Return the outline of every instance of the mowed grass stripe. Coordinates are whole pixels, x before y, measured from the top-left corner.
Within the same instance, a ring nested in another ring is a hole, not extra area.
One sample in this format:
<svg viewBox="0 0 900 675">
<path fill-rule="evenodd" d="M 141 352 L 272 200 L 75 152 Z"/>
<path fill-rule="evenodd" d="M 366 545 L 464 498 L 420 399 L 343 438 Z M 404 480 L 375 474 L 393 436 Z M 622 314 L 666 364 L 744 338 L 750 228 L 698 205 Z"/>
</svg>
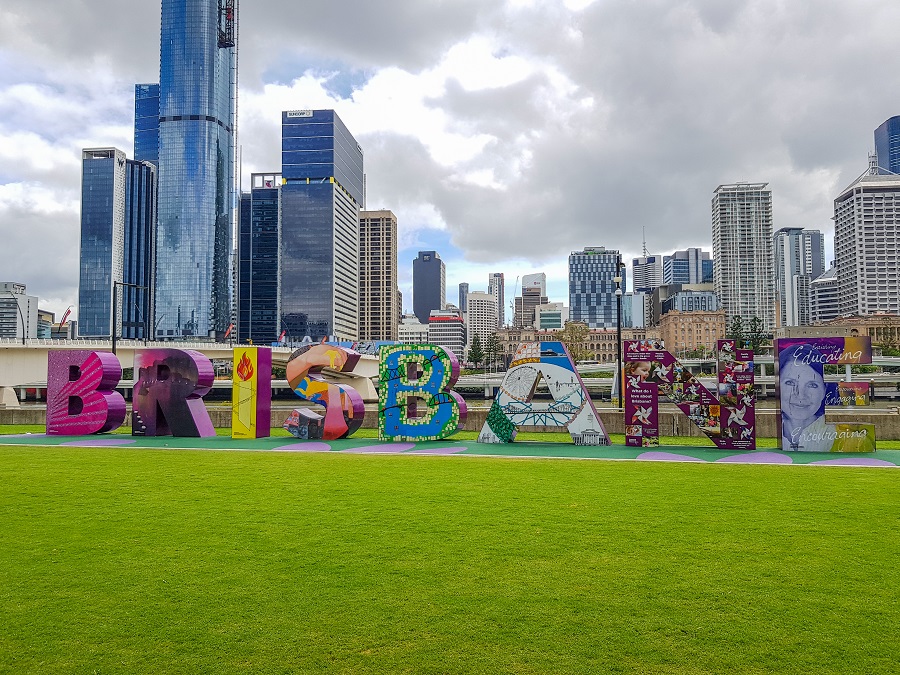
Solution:
<svg viewBox="0 0 900 675">
<path fill-rule="evenodd" d="M 896 672 L 900 552 L 896 472 L 834 468 L 601 462 L 316 454 L 172 452 L 152 450 L 6 447 L 0 454 L 0 672 L 261 672 L 433 673 L 544 672 Z"/>
</svg>

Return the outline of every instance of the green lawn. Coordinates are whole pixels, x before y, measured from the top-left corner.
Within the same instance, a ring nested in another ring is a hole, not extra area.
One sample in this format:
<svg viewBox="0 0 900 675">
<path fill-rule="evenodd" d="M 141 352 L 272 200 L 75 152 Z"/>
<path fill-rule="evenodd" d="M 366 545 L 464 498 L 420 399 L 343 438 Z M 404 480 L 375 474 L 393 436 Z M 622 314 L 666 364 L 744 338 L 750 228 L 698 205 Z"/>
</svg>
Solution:
<svg viewBox="0 0 900 675">
<path fill-rule="evenodd" d="M 896 673 L 900 624 L 900 538 L 898 473 L 877 469 L 424 457 L 0 446 L 0 672 L 21 673 L 398 673 L 725 673 Z"/>
</svg>

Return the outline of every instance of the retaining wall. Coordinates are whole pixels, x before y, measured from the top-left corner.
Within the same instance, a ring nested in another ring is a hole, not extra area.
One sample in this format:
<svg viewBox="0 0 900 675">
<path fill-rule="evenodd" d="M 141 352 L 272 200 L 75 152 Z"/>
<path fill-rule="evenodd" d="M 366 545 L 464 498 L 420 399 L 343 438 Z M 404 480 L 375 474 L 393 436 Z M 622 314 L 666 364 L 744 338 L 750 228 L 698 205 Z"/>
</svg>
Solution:
<svg viewBox="0 0 900 675">
<path fill-rule="evenodd" d="M 863 409 L 829 412 L 826 419 L 831 423 L 842 422 L 870 423 L 875 425 L 877 439 L 900 440 L 900 415 L 895 407 L 891 412 L 871 413 Z M 658 416 L 660 433 L 666 436 L 703 437 L 702 432 L 681 413 L 661 408 Z M 45 425 L 45 409 L 41 407 L 0 409 L 0 424 L 22 424 Z M 757 437 L 776 437 L 775 411 L 771 409 L 756 409 Z M 624 433 L 624 414 L 619 410 L 601 407 L 598 411 L 608 433 Z M 484 424 L 488 408 L 470 408 L 464 429 L 478 432 Z M 209 411 L 214 427 L 231 427 L 231 408 L 210 406 Z M 272 427 L 280 427 L 293 409 L 299 405 L 272 407 L 271 421 Z M 367 409 L 363 424 L 363 428 L 377 428 L 377 410 Z M 527 429 L 531 431 L 559 431 L 554 427 L 538 427 Z M 130 427 L 130 411 L 124 424 Z M 314 406 L 313 410 L 322 410 Z"/>
</svg>

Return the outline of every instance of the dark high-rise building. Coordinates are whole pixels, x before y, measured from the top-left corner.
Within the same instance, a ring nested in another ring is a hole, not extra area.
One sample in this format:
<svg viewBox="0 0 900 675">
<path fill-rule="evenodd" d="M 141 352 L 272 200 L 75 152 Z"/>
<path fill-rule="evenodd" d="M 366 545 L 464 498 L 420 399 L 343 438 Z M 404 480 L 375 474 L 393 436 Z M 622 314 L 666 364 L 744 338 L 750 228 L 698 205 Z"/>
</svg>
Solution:
<svg viewBox="0 0 900 675">
<path fill-rule="evenodd" d="M 156 231 L 157 185 L 156 168 L 151 162 L 126 160 L 124 251 L 123 258 L 123 275 L 124 283 L 120 297 L 122 305 L 122 337 L 141 340 L 152 336 L 155 321 L 154 308 L 156 249 Z"/>
<path fill-rule="evenodd" d="M 114 285 L 117 281 L 116 335 L 128 338 L 142 338 L 153 321 L 152 299 L 156 194 L 155 167 L 150 163 L 127 160 L 124 152 L 115 148 L 92 148 L 82 152 L 82 191 L 79 296 L 79 336 L 110 338 Z"/>
<path fill-rule="evenodd" d="M 445 266 L 439 255 L 434 251 L 419 251 L 417 258 L 413 262 L 413 305 L 414 313 L 421 323 L 427 324 L 432 311 L 441 310 L 445 307 Z"/>
<path fill-rule="evenodd" d="M 464 282 L 459 284 L 458 289 L 459 291 L 458 306 L 460 310 L 464 315 L 467 311 L 467 303 L 470 284 Z"/>
<path fill-rule="evenodd" d="M 157 271 L 156 276 L 157 336 L 161 338 L 223 336 L 231 320 L 231 273 L 235 129 L 237 0 L 162 0 L 158 130 L 159 138 Z"/>
<path fill-rule="evenodd" d="M 878 163 L 879 173 L 883 174 L 888 173 L 900 174 L 900 116 L 895 116 L 888 119 L 877 128 L 874 133 L 875 147 Z"/>
<path fill-rule="evenodd" d="M 281 325 L 292 339 L 307 337 L 317 340 L 327 336 L 350 340 L 358 339 L 358 296 L 359 212 L 364 206 L 364 177 L 362 148 L 333 110 L 295 110 L 282 113 L 282 216 L 280 245 L 281 279 L 279 302 Z"/>
<path fill-rule="evenodd" d="M 582 251 L 572 252 L 569 257 L 569 310 L 570 320 L 584 322 L 591 328 L 615 328 L 617 324 L 616 284 L 614 279 L 619 275 L 620 252 L 616 250 L 609 250 L 604 247 L 587 247 Z M 620 286 L 623 294 L 626 290 L 626 279 L 623 274 Z"/>
<path fill-rule="evenodd" d="M 281 176 L 276 174 L 251 174 L 251 190 L 241 195 L 238 238 L 237 321 L 237 340 L 242 343 L 269 344 L 277 339 L 281 332 L 278 307 L 278 277 L 279 219 L 281 188 Z"/>
<path fill-rule="evenodd" d="M 159 122 L 160 100 L 160 84 L 135 84 L 134 157 L 136 161 L 149 161 L 158 167 L 159 157 Z"/>
</svg>

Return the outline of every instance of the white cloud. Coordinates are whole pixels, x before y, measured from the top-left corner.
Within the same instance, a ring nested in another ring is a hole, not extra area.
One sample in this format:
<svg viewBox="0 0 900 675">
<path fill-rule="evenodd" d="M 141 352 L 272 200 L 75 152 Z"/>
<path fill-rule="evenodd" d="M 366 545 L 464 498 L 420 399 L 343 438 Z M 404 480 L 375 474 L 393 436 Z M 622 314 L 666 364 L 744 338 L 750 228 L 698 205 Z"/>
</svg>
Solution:
<svg viewBox="0 0 900 675">
<path fill-rule="evenodd" d="M 793 3 L 771 0 L 726 3 L 704 0 L 632 2 L 628 0 L 461 0 L 322 3 L 315 6 L 274 0 L 242 7 L 240 131 L 244 175 L 280 167 L 280 111 L 297 108 L 335 108 L 365 149 L 369 205 L 394 209 L 400 221 L 401 247 L 433 248 L 428 242 L 452 242 L 453 279 L 503 270 L 509 278 L 539 268 L 564 286 L 567 252 L 592 244 L 621 249 L 626 259 L 639 253 L 644 228 L 650 248 L 662 253 L 689 245 L 710 246 L 709 201 L 716 185 L 743 179 L 771 183 L 776 226 L 818 227 L 828 232 L 834 194 L 864 169 L 874 127 L 900 110 L 894 93 L 900 86 L 894 30 L 900 19 L 900 6 L 876 1 Z M 157 80 L 159 2 L 96 0 L 88 2 L 5 0 L 0 13 L 0 181 L 0 226 L 7 241 L 41 254 L 33 257 L 0 253 L 0 261 L 31 288 L 45 284 L 48 296 L 64 298 L 77 283 L 77 206 L 81 147 L 115 145 L 131 153 L 132 85 Z M 45 223 L 54 219 L 66 232 L 51 234 Z"/>
</svg>

